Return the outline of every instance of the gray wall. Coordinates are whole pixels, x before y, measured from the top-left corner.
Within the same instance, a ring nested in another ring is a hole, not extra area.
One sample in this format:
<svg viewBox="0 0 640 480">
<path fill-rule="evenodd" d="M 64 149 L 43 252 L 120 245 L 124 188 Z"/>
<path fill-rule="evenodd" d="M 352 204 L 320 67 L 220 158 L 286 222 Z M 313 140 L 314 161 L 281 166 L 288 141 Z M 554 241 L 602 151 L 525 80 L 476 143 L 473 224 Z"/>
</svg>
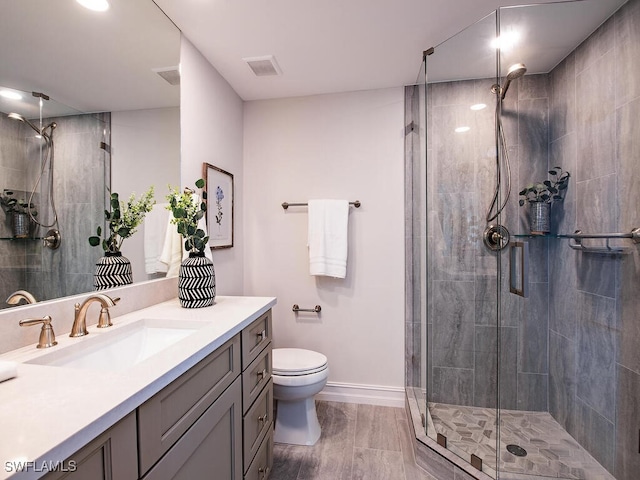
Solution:
<svg viewBox="0 0 640 480">
<path fill-rule="evenodd" d="M 613 256 L 574 253 L 564 241 L 550 243 L 549 350 L 550 367 L 549 412 L 619 480 L 635 479 L 640 468 L 638 433 L 640 428 L 640 323 L 637 314 L 640 306 L 637 293 L 640 282 L 640 255 L 636 247 L 631 255 Z M 551 98 L 550 163 L 562 162 L 573 175 L 571 189 L 563 210 L 555 219 L 558 231 L 628 232 L 640 222 L 640 197 L 638 191 L 640 180 L 640 67 L 640 0 L 631 0 L 550 73 Z"/>
<path fill-rule="evenodd" d="M 530 296 L 525 299 L 509 294 L 507 286 L 507 251 L 496 253 L 487 250 L 482 241 L 486 215 L 495 183 L 494 95 L 490 92 L 493 81 L 487 79 L 431 84 L 428 88 L 428 116 L 427 133 L 429 158 L 427 167 L 428 189 L 428 290 L 433 297 L 429 304 L 429 338 L 434 346 L 428 349 L 430 364 L 428 371 L 431 402 L 493 407 L 497 406 L 496 372 L 497 271 L 502 270 L 500 331 L 502 344 L 501 406 L 509 409 L 546 410 L 548 375 L 547 352 L 547 302 L 548 280 L 546 265 L 546 240 L 531 242 L 532 268 L 530 276 Z M 548 81 L 546 76 L 533 75 L 512 86 L 503 105 L 503 123 L 509 149 L 513 193 L 500 221 L 513 232 L 520 232 L 523 212 L 518 208 L 518 189 L 532 178 L 546 178 L 548 150 Z M 489 105 L 484 110 L 472 111 L 469 106 L 478 103 Z M 455 133 L 455 128 L 464 125 L 471 127 L 467 133 Z"/>
<path fill-rule="evenodd" d="M 0 191 L 7 189 L 13 189 L 22 191 L 26 190 L 26 163 L 24 159 L 26 152 L 24 140 L 21 136 L 20 122 L 10 119 L 4 114 L 0 113 Z M 9 294 L 15 290 L 12 286 L 19 285 L 24 285 L 26 280 L 26 242 L 10 240 L 12 236 L 11 217 L 0 211 L 0 308 Z"/>
</svg>

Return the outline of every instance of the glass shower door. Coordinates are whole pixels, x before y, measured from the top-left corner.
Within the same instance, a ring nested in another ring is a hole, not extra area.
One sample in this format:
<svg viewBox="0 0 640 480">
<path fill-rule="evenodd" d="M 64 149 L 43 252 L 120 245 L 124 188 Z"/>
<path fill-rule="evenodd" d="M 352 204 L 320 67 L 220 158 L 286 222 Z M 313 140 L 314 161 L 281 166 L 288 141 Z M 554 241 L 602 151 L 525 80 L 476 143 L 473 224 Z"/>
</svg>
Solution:
<svg viewBox="0 0 640 480">
<path fill-rule="evenodd" d="M 428 299 L 427 318 L 427 434 L 468 462 L 495 476 L 497 465 L 499 386 L 499 287 L 502 283 L 502 253 L 489 250 L 483 245 L 483 232 L 488 224 L 499 224 L 502 220 L 502 212 L 488 221 L 491 199 L 495 196 L 497 204 L 492 210 L 495 214 L 504 194 L 504 184 L 497 190 L 497 145 L 494 125 L 497 97 L 492 91 L 496 78 L 497 53 L 494 42 L 499 28 L 495 12 L 435 48 L 426 58 L 426 220 L 426 278 L 424 296 Z"/>
</svg>

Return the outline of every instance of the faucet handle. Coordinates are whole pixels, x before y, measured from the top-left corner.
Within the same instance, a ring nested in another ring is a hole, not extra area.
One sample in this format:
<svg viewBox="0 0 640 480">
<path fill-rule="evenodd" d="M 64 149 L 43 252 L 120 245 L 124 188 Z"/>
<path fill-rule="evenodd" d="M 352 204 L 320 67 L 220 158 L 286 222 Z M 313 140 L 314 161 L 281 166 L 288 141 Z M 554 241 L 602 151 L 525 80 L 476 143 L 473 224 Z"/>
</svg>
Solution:
<svg viewBox="0 0 640 480">
<path fill-rule="evenodd" d="M 39 340 L 37 348 L 47 348 L 58 344 L 55 339 L 55 335 L 51 324 L 52 318 L 48 315 L 41 318 L 29 319 L 21 320 L 19 323 L 20 326 L 30 326 L 42 323 L 42 327 L 40 333 Z"/>
<path fill-rule="evenodd" d="M 97 323 L 97 328 L 105 328 L 109 327 L 113 325 L 111 321 L 110 316 L 109 307 L 106 306 L 102 306 L 99 316 L 98 325 Z M 122 299 L 118 297 L 112 299 L 108 296 L 106 297 L 110 298 L 114 305 Z"/>
</svg>

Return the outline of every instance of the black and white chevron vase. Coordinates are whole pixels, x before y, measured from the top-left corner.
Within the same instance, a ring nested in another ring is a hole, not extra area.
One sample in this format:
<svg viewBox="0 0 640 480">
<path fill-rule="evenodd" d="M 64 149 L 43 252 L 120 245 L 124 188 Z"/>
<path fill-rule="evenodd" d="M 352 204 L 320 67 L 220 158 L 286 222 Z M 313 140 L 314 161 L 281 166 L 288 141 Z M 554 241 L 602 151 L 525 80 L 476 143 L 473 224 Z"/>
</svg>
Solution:
<svg viewBox="0 0 640 480">
<path fill-rule="evenodd" d="M 132 270 L 130 261 L 119 252 L 112 253 L 107 252 L 104 257 L 101 257 L 96 264 L 96 268 L 94 276 L 94 290 L 102 290 L 119 286 L 127 285 L 132 283 Z"/>
<path fill-rule="evenodd" d="M 213 263 L 201 253 L 198 252 L 194 253 L 190 253 L 188 258 L 181 263 L 178 282 L 179 300 L 182 307 L 187 308 L 199 308 L 213 305 L 216 293 L 215 274 Z"/>
</svg>

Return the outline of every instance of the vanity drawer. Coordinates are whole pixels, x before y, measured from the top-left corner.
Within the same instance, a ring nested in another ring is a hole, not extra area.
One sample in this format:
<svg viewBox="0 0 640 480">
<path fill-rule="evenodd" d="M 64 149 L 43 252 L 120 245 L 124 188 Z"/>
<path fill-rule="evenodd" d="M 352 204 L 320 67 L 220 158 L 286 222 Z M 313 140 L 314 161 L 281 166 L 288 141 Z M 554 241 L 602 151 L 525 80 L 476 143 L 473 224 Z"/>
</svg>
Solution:
<svg viewBox="0 0 640 480">
<path fill-rule="evenodd" d="M 273 435 L 269 434 L 264 440 L 259 448 L 258 452 L 252 462 L 244 477 L 244 480 L 264 480 L 268 478 L 273 466 Z"/>
<path fill-rule="evenodd" d="M 243 421 L 244 465 L 248 468 L 251 461 L 257 452 L 264 438 L 272 429 L 273 399 L 273 393 L 272 382 L 271 379 L 258 398 L 245 415 Z"/>
<path fill-rule="evenodd" d="M 142 480 L 172 480 L 181 479 L 196 480 L 203 479 L 240 480 L 242 476 L 242 453 L 240 399 L 241 381 L 237 379 L 205 412 L 148 473 L 144 476 Z"/>
<path fill-rule="evenodd" d="M 246 369 L 250 363 L 254 360 L 272 339 L 272 316 L 271 309 L 262 315 L 242 331 L 242 363 L 243 369 Z"/>
<path fill-rule="evenodd" d="M 260 354 L 249 366 L 242 374 L 243 390 L 243 412 L 246 412 L 260 394 L 261 391 L 271 378 L 272 370 L 272 350 L 269 343 L 269 347 L 264 349 Z"/>
<path fill-rule="evenodd" d="M 240 365 L 240 335 L 236 336 L 224 344 L 186 373 L 174 381 L 138 408 L 139 462 L 141 475 L 148 470 L 191 426 L 238 376 L 241 372 Z"/>
</svg>

